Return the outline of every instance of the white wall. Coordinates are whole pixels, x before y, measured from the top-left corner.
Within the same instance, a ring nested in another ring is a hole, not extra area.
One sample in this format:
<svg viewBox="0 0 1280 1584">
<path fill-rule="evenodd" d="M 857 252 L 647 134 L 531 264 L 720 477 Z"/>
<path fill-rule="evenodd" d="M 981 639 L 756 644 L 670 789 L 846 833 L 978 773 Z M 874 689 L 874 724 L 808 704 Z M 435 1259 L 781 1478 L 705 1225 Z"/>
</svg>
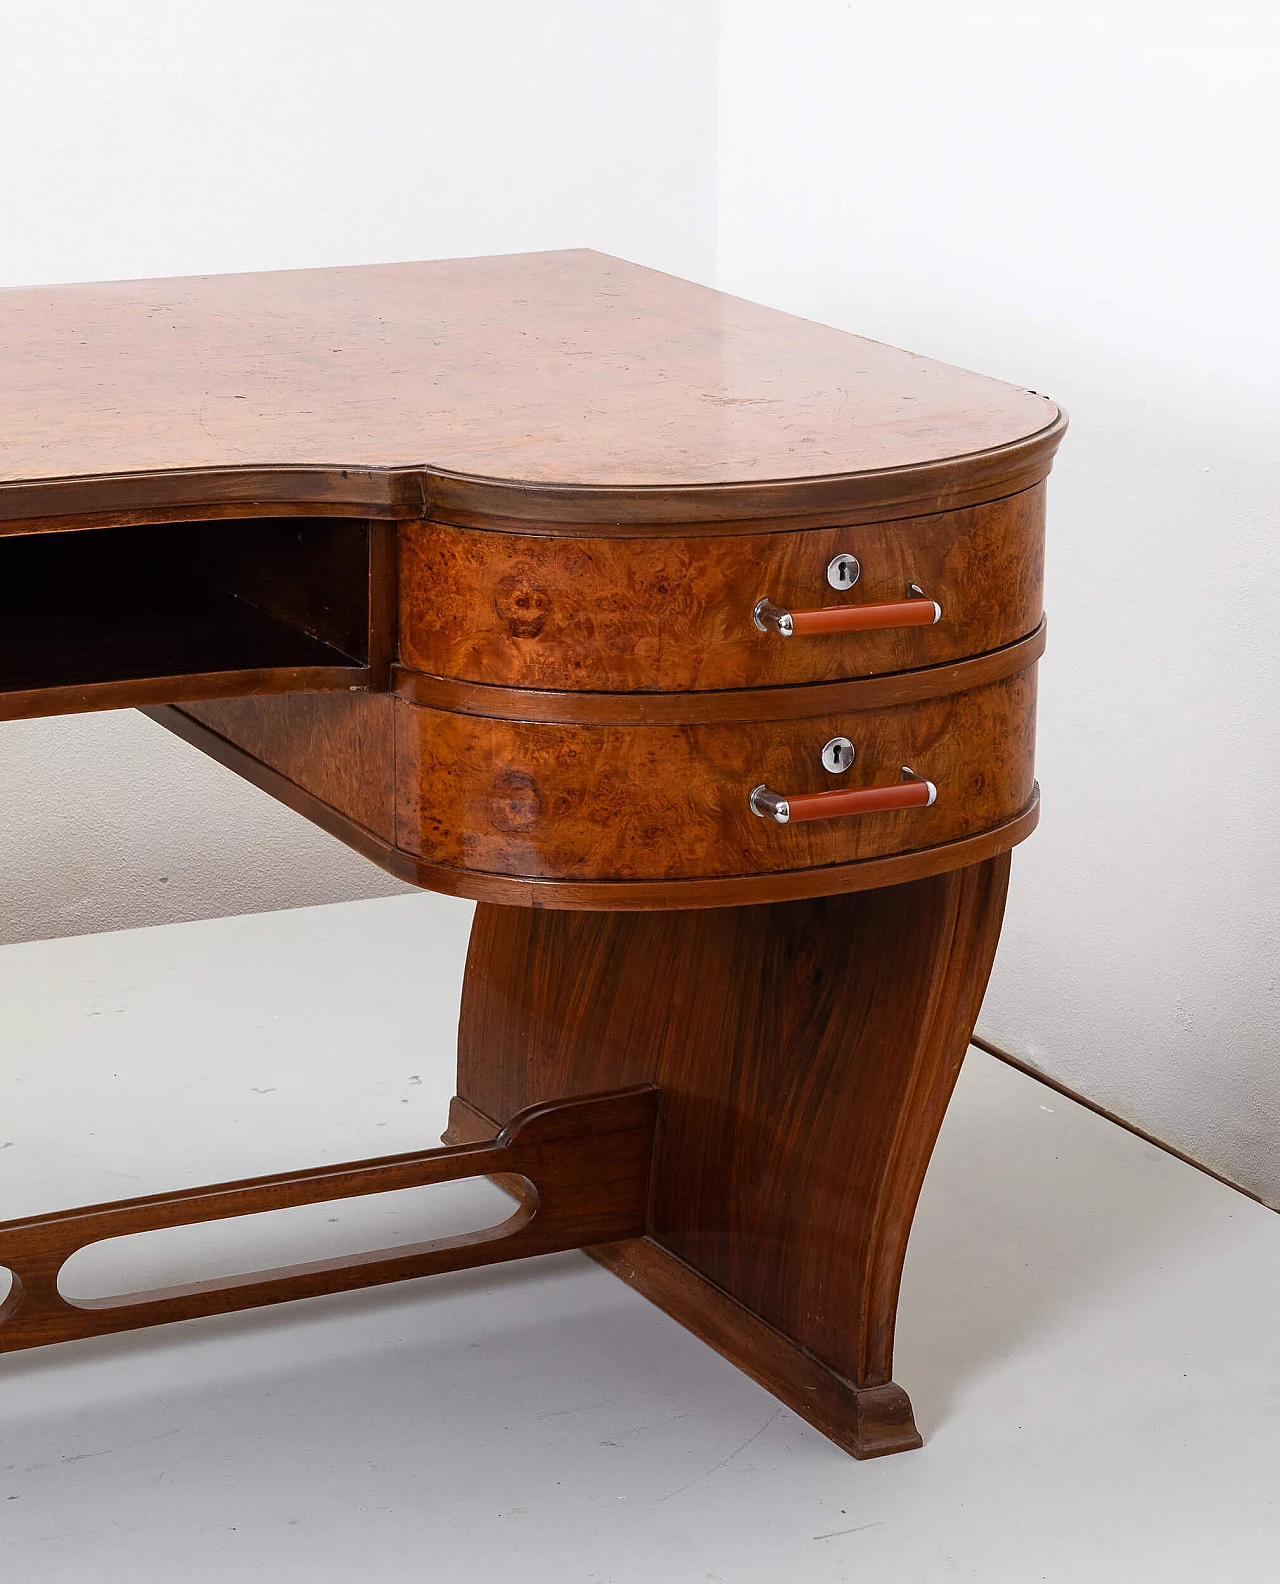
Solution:
<svg viewBox="0 0 1280 1584">
<path fill-rule="evenodd" d="M 994 1041 L 1278 1203 L 1280 1196 L 1280 1021 L 1277 1016 L 1277 946 L 1280 941 L 1280 623 L 1280 468 L 1280 247 L 1280 28 L 1275 7 L 1257 0 L 1222 0 L 1211 7 L 1159 0 L 1075 0 L 1068 6 L 1029 6 L 1022 0 L 793 1 L 725 0 L 721 85 L 721 280 L 724 288 L 1051 393 L 1073 418 L 1050 488 L 1049 651 L 1043 664 L 1039 771 L 1045 801 L 1041 831 L 1018 853 L 1008 923 L 980 1027 Z"/>
<path fill-rule="evenodd" d="M 366 897 L 410 889 L 142 715 L 128 711 L 0 724 L 0 944 Z"/>
<path fill-rule="evenodd" d="M 707 281 L 714 275 L 715 0 L 647 0 L 635 7 L 588 0 L 164 0 L 0 0 L 0 285 L 328 265 L 587 245 Z M 376 894 L 397 884 L 144 718 L 128 713 L 0 726 L 0 942 Z"/>
</svg>

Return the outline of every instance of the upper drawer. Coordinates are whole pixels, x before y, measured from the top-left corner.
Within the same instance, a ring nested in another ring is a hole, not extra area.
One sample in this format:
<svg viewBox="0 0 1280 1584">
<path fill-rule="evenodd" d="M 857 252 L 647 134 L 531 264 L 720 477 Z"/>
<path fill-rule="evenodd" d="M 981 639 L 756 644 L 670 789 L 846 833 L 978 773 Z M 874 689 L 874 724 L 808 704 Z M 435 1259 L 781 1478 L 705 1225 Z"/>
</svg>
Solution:
<svg viewBox="0 0 1280 1584">
<path fill-rule="evenodd" d="M 767 533 L 632 539 L 574 538 L 466 528 L 431 521 L 401 525 L 400 580 L 400 663 L 413 670 L 500 686 L 598 691 L 683 691 L 782 685 L 874 675 L 939 664 L 999 648 L 1033 631 L 1041 618 L 1044 487 L 961 510 L 855 527 L 823 527 Z M 911 584 L 943 609 L 937 625 L 815 635 L 757 630 L 752 612 L 762 598 L 793 611 L 902 602 Z M 849 588 L 832 587 L 827 567 L 840 554 L 856 558 L 861 572 Z"/>
</svg>

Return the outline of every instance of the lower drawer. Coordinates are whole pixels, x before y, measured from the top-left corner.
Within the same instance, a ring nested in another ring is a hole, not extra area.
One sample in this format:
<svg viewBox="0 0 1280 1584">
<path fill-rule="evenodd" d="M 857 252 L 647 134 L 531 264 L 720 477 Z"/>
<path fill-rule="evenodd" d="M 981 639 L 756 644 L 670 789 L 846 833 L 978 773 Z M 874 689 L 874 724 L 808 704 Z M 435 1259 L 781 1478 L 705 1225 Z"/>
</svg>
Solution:
<svg viewBox="0 0 1280 1584">
<path fill-rule="evenodd" d="M 963 839 L 1011 820 L 1033 797 L 1035 665 L 984 686 L 881 709 L 849 709 L 798 719 L 681 724 L 571 724 L 497 719 L 430 708 L 401 699 L 396 701 L 396 845 L 430 864 L 490 875 L 573 881 L 647 881 L 762 875 L 901 854 Z M 783 796 L 897 784 L 904 765 L 938 787 L 934 805 L 782 825 L 752 813 L 748 797 L 760 783 Z M 823 746 L 839 736 L 855 745 L 852 768 L 831 774 L 821 764 Z"/>
</svg>

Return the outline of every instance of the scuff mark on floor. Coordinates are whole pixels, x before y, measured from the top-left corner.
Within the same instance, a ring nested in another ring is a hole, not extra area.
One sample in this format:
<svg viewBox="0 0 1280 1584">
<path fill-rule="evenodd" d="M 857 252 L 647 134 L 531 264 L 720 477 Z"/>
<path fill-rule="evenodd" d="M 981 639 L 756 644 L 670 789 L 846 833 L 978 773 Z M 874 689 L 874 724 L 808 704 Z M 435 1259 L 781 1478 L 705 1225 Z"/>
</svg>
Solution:
<svg viewBox="0 0 1280 1584">
<path fill-rule="evenodd" d="M 703 1479 L 707 1478 L 724 1467 L 748 1447 L 761 1437 L 784 1411 L 783 1407 L 779 1406 L 761 1427 L 724 1458 L 705 1471 L 677 1489 L 662 1497 L 656 1499 L 653 1505 L 658 1505 L 684 1492 Z"/>
</svg>

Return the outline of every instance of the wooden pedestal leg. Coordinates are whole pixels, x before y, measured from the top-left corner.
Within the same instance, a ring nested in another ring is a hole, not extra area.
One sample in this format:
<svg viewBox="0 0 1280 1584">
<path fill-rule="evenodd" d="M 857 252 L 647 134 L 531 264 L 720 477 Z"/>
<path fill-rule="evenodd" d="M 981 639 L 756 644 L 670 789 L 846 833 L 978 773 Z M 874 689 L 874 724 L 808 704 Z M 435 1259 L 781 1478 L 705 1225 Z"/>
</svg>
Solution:
<svg viewBox="0 0 1280 1584">
<path fill-rule="evenodd" d="M 855 1456 L 874 1456 L 920 1445 L 908 1397 L 891 1379 L 896 1304 L 908 1235 L 920 1187 L 984 993 L 1002 920 L 1009 865 L 1007 853 L 974 866 L 897 887 L 783 904 L 668 913 L 594 913 L 479 906 L 476 912 L 462 1003 L 458 1087 L 449 1137 L 472 1140 L 533 1102 L 651 1081 L 663 1092 L 651 1174 L 648 1235 L 591 1252 Z"/>
</svg>

